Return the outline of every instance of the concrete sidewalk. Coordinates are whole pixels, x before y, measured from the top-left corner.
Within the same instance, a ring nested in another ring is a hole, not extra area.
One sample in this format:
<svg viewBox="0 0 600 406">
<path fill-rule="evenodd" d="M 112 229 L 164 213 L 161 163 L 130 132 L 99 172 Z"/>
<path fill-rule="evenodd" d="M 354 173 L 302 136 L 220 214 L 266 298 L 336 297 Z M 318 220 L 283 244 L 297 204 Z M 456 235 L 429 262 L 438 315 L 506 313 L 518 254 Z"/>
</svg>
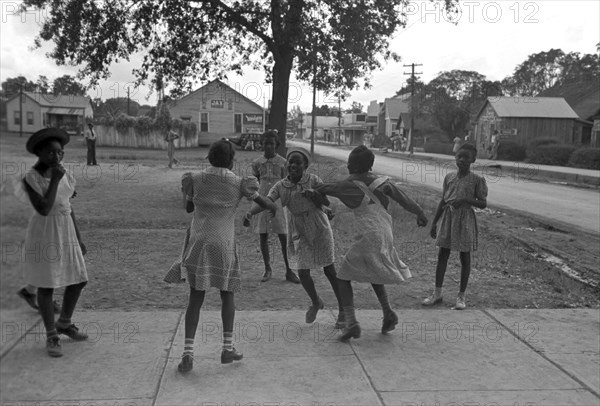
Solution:
<svg viewBox="0 0 600 406">
<path fill-rule="evenodd" d="M 196 338 L 194 370 L 184 376 L 176 371 L 183 345 L 183 311 L 128 312 L 77 312 L 76 322 L 91 338 L 86 342 L 73 342 L 65 337 L 62 341 L 64 356 L 55 360 L 46 355 L 44 329 L 36 314 L 26 310 L 1 312 L 2 323 L 0 400 L 1 406 L 16 405 L 111 405 L 312 405 L 600 405 L 600 314 L 598 309 L 524 310 L 477 310 L 455 311 L 442 308 L 398 311 L 401 321 L 396 330 L 387 335 L 380 334 L 381 311 L 357 311 L 364 332 L 360 339 L 345 343 L 336 341 L 339 332 L 332 330 L 336 315 L 327 309 L 319 313 L 316 323 L 306 326 L 303 311 L 238 311 L 236 317 L 233 344 L 246 355 L 242 361 L 227 365 L 220 365 L 221 333 L 220 311 L 203 311 Z"/>
</svg>

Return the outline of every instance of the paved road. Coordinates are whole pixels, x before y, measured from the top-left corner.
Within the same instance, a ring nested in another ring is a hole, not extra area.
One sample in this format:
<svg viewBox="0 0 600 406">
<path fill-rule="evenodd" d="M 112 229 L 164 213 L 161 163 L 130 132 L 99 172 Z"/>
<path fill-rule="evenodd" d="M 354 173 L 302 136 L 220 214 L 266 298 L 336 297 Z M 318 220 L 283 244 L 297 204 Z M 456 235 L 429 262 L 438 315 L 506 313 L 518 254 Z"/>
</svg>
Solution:
<svg viewBox="0 0 600 406">
<path fill-rule="evenodd" d="M 508 210 L 516 210 L 549 220 L 556 223 L 573 227 L 597 234 L 600 233 L 600 190 L 579 188 L 563 185 L 551 184 L 530 180 L 526 171 L 519 176 L 507 175 L 502 176 L 499 170 L 489 167 L 479 167 L 474 172 L 485 176 L 489 189 L 488 204 L 492 207 Z M 397 157 L 389 157 L 377 155 L 373 171 L 379 174 L 392 176 L 406 182 L 421 184 L 438 190 L 442 190 L 442 184 L 445 174 L 456 169 L 453 163 L 443 163 L 428 161 L 403 160 Z M 346 161 L 349 150 L 322 145 L 315 145 L 315 153 Z M 288 146 L 300 146 L 308 148 L 308 144 L 287 140 Z"/>
</svg>

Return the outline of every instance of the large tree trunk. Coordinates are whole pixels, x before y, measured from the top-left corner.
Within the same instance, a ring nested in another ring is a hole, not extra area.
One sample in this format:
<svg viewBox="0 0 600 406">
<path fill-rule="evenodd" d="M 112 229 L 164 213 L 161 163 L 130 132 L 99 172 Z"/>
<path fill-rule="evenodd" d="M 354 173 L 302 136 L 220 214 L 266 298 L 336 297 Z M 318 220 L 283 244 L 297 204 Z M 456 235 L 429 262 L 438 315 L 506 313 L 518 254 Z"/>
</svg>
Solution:
<svg viewBox="0 0 600 406">
<path fill-rule="evenodd" d="M 289 86 L 289 82 L 293 60 L 291 56 L 287 55 L 284 57 L 275 59 L 273 70 L 273 90 L 269 118 L 269 125 L 267 129 L 278 129 L 280 141 L 280 146 L 278 150 L 279 154 L 285 157 L 286 149 L 286 129 Z"/>
</svg>

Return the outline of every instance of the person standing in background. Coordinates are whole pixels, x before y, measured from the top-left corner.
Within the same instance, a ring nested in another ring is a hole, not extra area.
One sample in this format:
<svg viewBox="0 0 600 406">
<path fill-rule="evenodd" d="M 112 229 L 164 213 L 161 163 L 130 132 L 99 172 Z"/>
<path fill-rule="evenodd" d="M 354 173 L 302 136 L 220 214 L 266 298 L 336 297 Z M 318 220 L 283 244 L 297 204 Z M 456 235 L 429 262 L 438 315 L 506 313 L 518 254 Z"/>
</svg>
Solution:
<svg viewBox="0 0 600 406">
<path fill-rule="evenodd" d="M 463 141 L 462 140 L 459 136 L 456 136 L 453 140 L 454 145 L 452 151 L 455 155 L 461 146 Z"/>
<path fill-rule="evenodd" d="M 167 167 L 172 168 L 173 164 L 178 164 L 179 162 L 178 160 L 174 158 L 174 151 L 175 149 L 174 140 L 179 138 L 179 136 L 175 131 L 171 130 L 170 130 L 165 137 L 165 141 L 167 142 L 167 148 L 169 163 Z"/>
<path fill-rule="evenodd" d="M 87 165 L 89 166 L 93 165 L 97 165 L 96 156 L 96 148 L 95 150 L 96 142 L 96 135 L 93 129 L 94 125 L 92 123 L 88 123 L 88 130 L 85 135 L 87 147 Z"/>
</svg>

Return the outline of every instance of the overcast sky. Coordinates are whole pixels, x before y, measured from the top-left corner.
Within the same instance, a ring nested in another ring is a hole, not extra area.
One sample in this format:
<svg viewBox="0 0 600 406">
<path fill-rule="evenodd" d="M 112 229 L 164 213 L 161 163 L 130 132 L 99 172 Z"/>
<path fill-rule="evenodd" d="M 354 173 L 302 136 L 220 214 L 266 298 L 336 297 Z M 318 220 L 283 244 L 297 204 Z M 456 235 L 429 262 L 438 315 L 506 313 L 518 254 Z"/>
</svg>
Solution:
<svg viewBox="0 0 600 406">
<path fill-rule="evenodd" d="M 404 83 L 411 68 L 402 67 L 412 63 L 423 64 L 416 69 L 422 81 L 428 82 L 440 72 L 456 69 L 476 71 L 486 76 L 488 80 L 501 80 L 512 73 L 517 65 L 524 61 L 529 55 L 554 48 L 559 48 L 566 52 L 597 53 L 596 45 L 600 42 L 600 0 L 484 1 L 460 1 L 462 13 L 456 25 L 447 21 L 447 16 L 428 1 L 412 1 L 407 11 L 410 16 L 407 26 L 393 36 L 391 49 L 403 58 L 400 63 L 389 63 L 380 70 L 373 72 L 371 78 L 372 88 L 353 91 L 342 107 L 348 107 L 351 101 L 358 101 L 366 107 L 371 100 L 382 100 L 393 95 Z M 44 14 L 33 12 L 20 16 L 12 14 L 18 2 L 0 1 L 2 7 L 0 39 L 1 43 L 0 80 L 21 75 L 35 81 L 39 75 L 45 75 L 51 80 L 64 74 L 76 74 L 76 68 L 58 66 L 44 55 L 52 48 L 50 43 L 41 49 L 31 50 Z M 140 65 L 141 57 L 137 56 L 126 62 L 111 66 L 111 80 L 102 82 L 100 88 L 89 92 L 90 96 L 105 98 L 126 96 L 126 86 L 135 80 L 130 71 Z M 262 73 L 248 70 L 243 77 L 231 76 L 228 81 L 229 85 L 263 106 L 270 97 L 270 87 L 266 84 Z M 289 100 L 290 108 L 297 104 L 305 111 L 311 111 L 312 90 L 304 84 L 296 83 L 293 77 Z M 153 104 L 157 101 L 148 88 L 141 88 L 131 93 L 132 98 L 142 104 Z M 337 104 L 337 100 L 318 93 L 317 104 Z"/>
</svg>

